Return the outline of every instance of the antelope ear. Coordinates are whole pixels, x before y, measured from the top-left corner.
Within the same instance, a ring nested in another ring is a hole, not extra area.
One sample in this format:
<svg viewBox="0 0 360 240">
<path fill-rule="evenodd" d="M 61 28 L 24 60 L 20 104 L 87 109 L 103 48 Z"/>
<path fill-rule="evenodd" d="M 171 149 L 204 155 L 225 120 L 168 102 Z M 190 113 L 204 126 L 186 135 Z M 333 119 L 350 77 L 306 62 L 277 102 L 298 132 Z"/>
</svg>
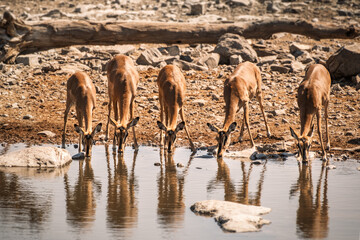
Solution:
<svg viewBox="0 0 360 240">
<path fill-rule="evenodd" d="M 111 124 L 115 127 L 117 127 L 117 123 L 114 119 L 110 118 L 110 120 Z"/>
<path fill-rule="evenodd" d="M 129 123 L 127 127 L 128 128 L 135 126 L 138 122 L 139 121 L 139 117 L 137 117 L 130 122 Z"/>
<path fill-rule="evenodd" d="M 312 125 L 308 134 L 307 133 L 308 137 L 310 137 L 311 138 L 313 134 L 314 128 L 314 124 L 312 124 Z"/>
<path fill-rule="evenodd" d="M 181 130 L 183 130 L 185 126 L 185 122 L 183 121 L 181 122 L 177 125 L 177 126 L 175 130 L 175 134 L 176 133 Z"/>
<path fill-rule="evenodd" d="M 83 133 L 84 135 L 84 130 L 76 124 L 74 124 L 75 130 L 77 133 Z"/>
<path fill-rule="evenodd" d="M 228 134 L 232 132 L 236 129 L 237 124 L 238 123 L 235 122 L 231 123 L 231 125 L 229 127 L 227 132 Z"/>
<path fill-rule="evenodd" d="M 95 134 L 101 131 L 102 125 L 102 123 L 99 123 L 92 132 L 91 134 L 93 138 Z"/>
<path fill-rule="evenodd" d="M 207 123 L 207 125 L 210 129 L 210 130 L 214 132 L 218 132 L 219 130 L 217 127 L 209 123 Z"/>
<path fill-rule="evenodd" d="M 291 136 L 294 137 L 298 142 L 299 140 L 298 135 L 296 134 L 294 130 L 290 127 Z"/>
<path fill-rule="evenodd" d="M 168 131 L 167 130 L 163 123 L 159 121 L 157 121 L 157 124 L 160 129 L 164 131 Z"/>
</svg>

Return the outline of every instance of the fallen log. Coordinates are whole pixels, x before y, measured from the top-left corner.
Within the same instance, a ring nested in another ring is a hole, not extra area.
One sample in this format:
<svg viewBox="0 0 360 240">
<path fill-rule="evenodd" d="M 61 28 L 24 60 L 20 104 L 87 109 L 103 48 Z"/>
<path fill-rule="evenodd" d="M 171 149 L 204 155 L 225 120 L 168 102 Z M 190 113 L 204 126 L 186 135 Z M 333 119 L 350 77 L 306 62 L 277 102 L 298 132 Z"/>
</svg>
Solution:
<svg viewBox="0 0 360 240">
<path fill-rule="evenodd" d="M 99 22 L 63 20 L 56 20 L 26 23 L 18 19 L 9 12 L 5 12 L 2 20 L 0 24 L 0 35 L 1 47 L 0 62 L 14 63 L 17 55 L 23 52 L 34 52 L 54 48 L 75 45 L 103 45 L 124 44 L 147 43 L 165 43 L 170 44 L 189 43 L 217 43 L 219 37 L 226 33 L 233 33 L 238 34 L 246 38 L 261 38 L 266 39 L 271 37 L 274 33 L 285 32 L 304 35 L 309 37 L 318 39 L 329 38 L 354 38 L 360 35 L 360 29 L 354 26 L 339 26 L 328 24 L 314 24 L 304 20 L 290 20 L 286 19 L 274 20 L 268 20 L 256 22 L 234 23 L 219 24 L 189 23 L 140 22 Z"/>
</svg>

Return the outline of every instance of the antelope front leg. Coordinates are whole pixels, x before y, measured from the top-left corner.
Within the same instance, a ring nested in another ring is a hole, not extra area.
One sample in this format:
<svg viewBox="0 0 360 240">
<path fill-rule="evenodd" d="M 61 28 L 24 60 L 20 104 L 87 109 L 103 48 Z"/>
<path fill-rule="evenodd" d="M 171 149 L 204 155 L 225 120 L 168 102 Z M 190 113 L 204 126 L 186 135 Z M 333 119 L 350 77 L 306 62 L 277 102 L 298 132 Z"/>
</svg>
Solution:
<svg viewBox="0 0 360 240">
<path fill-rule="evenodd" d="M 138 148 L 137 138 L 136 140 L 135 126 L 133 126 L 132 129 L 133 131 L 134 145 L 135 150 L 138 150 L 139 146 Z M 132 101 L 131 104 L 130 109 L 131 107 L 131 117 L 130 115 L 131 120 L 133 120 L 134 112 L 134 106 L 133 108 L 134 101 Z"/>
<path fill-rule="evenodd" d="M 160 100 L 160 122 L 164 123 L 163 121 L 164 119 L 164 115 L 163 117 L 164 111 L 164 107 Z M 163 147 L 164 146 L 163 133 L 163 132 L 160 128 L 160 147 Z M 161 100 L 161 96 L 159 96 L 159 100 L 160 98 Z"/>
<path fill-rule="evenodd" d="M 330 141 L 328 127 L 328 106 L 329 102 L 326 102 L 325 107 L 325 117 L 326 131 L 327 143 L 326 150 L 329 151 L 330 149 Z"/>
<path fill-rule="evenodd" d="M 243 117 L 241 128 L 239 138 L 238 138 L 241 143 L 243 140 L 243 136 L 245 121 L 245 117 Z"/>
<path fill-rule="evenodd" d="M 81 128 L 83 128 L 83 117 L 80 112 L 81 111 L 77 111 L 77 116 L 80 129 Z M 79 154 L 82 150 L 82 145 L 83 133 L 84 132 L 80 131 L 79 138 L 79 152 L 78 150 Z"/>
<path fill-rule="evenodd" d="M 111 112 L 112 102 L 111 98 L 109 101 L 108 108 L 108 120 L 106 126 L 105 141 L 108 141 L 109 137 L 109 127 Z"/>
<path fill-rule="evenodd" d="M 65 148 L 65 142 L 66 128 L 68 115 L 69 109 L 70 111 L 71 104 L 67 102 L 66 104 L 66 108 L 64 114 L 64 125 L 62 137 L 62 148 Z"/>
<path fill-rule="evenodd" d="M 196 152 L 196 150 L 195 146 L 192 141 L 188 130 L 185 117 L 183 108 L 181 108 L 180 113 L 180 115 L 183 122 L 184 120 L 185 124 L 185 131 L 189 140 L 190 144 L 190 145 L 192 152 Z"/>
<path fill-rule="evenodd" d="M 264 120 L 266 128 L 268 138 L 269 137 L 271 137 L 271 133 L 268 125 L 267 119 L 265 113 L 263 103 L 263 99 L 262 94 L 260 91 L 257 95 L 257 98 L 259 102 L 260 107 Z"/>
<path fill-rule="evenodd" d="M 255 146 L 252 135 L 251 134 L 249 122 L 249 106 L 247 101 L 244 106 L 244 115 L 246 127 L 247 127 L 251 142 L 253 148 Z"/>
<path fill-rule="evenodd" d="M 316 114 L 317 116 L 318 133 L 321 146 L 322 150 L 322 160 L 326 162 L 327 162 L 327 158 L 324 145 L 322 136 L 321 121 L 321 110 L 318 110 Z"/>
</svg>

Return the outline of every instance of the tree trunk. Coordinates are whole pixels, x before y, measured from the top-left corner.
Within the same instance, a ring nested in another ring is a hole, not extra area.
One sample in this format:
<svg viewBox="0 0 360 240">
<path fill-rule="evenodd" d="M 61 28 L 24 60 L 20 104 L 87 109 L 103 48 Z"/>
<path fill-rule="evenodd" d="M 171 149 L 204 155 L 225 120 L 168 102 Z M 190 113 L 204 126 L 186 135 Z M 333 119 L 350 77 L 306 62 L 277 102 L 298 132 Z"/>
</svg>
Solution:
<svg viewBox="0 0 360 240">
<path fill-rule="evenodd" d="M 326 24 L 313 24 L 309 22 L 300 20 L 280 20 L 238 23 L 217 24 L 191 23 L 138 22 L 97 22 L 62 20 L 56 20 L 36 22 L 26 24 L 22 21 L 16 18 L 10 12 L 5 12 L 4 17 L 0 25 L 0 33 L 1 49 L 0 62 L 14 63 L 17 55 L 23 52 L 32 52 L 54 48 L 75 45 L 104 45 L 123 44 L 146 43 L 166 43 L 170 44 L 189 43 L 217 43 L 219 37 L 226 33 L 233 33 L 238 34 L 246 38 L 261 38 L 265 39 L 271 37 L 273 33 L 284 32 L 299 34 L 318 39 L 329 38 L 354 38 L 359 36 L 359 29 L 352 26 L 337 26 Z"/>
</svg>

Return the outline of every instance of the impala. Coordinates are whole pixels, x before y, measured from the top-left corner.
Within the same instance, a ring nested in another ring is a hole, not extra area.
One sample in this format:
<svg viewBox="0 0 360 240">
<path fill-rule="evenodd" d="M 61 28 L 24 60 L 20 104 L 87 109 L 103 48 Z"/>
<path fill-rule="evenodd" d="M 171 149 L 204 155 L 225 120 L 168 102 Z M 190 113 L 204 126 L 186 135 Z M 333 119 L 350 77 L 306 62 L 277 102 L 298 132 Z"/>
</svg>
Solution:
<svg viewBox="0 0 360 240">
<path fill-rule="evenodd" d="M 176 138 L 177 133 L 181 130 L 185 128 L 186 133 L 190 143 L 191 150 L 195 153 L 196 149 L 191 139 L 189 132 L 185 123 L 185 118 L 183 106 L 183 102 L 185 98 L 186 84 L 185 79 L 183 75 L 178 67 L 173 65 L 168 65 L 161 69 L 157 79 L 157 83 L 159 90 L 160 112 L 160 121 L 157 121 L 157 124 L 161 131 L 160 134 L 160 145 L 167 146 L 168 153 L 172 152 L 175 144 Z M 180 113 L 182 121 L 178 125 L 177 122 L 178 113 Z M 165 133 L 165 139 L 164 141 L 162 131 L 166 132 Z M 165 124 L 164 121 L 164 112 L 165 114 Z"/>
<path fill-rule="evenodd" d="M 263 100 L 261 86 L 261 76 L 259 68 L 251 62 L 245 62 L 239 64 L 235 70 L 225 82 L 224 85 L 225 115 L 224 123 L 222 128 L 219 128 L 207 122 L 208 127 L 213 131 L 218 133 L 217 137 L 218 147 L 217 156 L 220 157 L 230 144 L 230 135 L 235 129 L 237 125 L 235 121 L 235 114 L 242 108 L 244 108 L 244 114 L 239 140 L 242 140 L 244 128 L 244 124 L 246 124 L 253 148 L 255 145 L 251 134 L 249 122 L 249 102 L 255 94 L 259 102 L 261 111 L 264 118 L 268 138 L 271 136 L 263 106 Z"/>
<path fill-rule="evenodd" d="M 128 129 L 132 126 L 134 142 L 134 148 L 138 149 L 135 130 L 135 125 L 139 122 L 139 117 L 133 119 L 134 113 L 134 101 L 136 94 L 136 90 L 139 79 L 139 75 L 130 57 L 122 55 L 117 55 L 107 63 L 108 91 L 109 95 L 108 114 L 108 119 L 106 129 L 105 140 L 108 140 L 108 134 L 110 120 L 115 129 L 113 143 L 113 148 L 116 149 L 116 140 L 118 143 L 118 152 L 120 153 L 124 152 L 125 144 L 128 134 Z M 112 105 L 114 110 L 114 119 L 111 118 L 111 113 Z"/>
<path fill-rule="evenodd" d="M 71 107 L 71 106 L 75 104 L 76 111 L 76 115 L 78 120 L 78 124 L 79 125 L 75 124 L 75 130 L 80 134 L 79 141 L 79 153 L 82 148 L 82 143 L 84 143 L 85 154 L 86 158 L 91 156 L 91 151 L 94 140 L 94 135 L 101 130 L 102 125 L 100 122 L 92 131 L 92 113 L 95 108 L 96 102 L 96 95 L 95 88 L 91 80 L 87 74 L 83 72 L 77 72 L 68 79 L 67 84 L 67 94 L 66 107 L 64 115 L 64 125 L 62 139 L 62 145 L 65 149 L 65 138 L 66 128 L 68 113 Z M 83 118 L 85 123 L 85 128 L 83 128 Z"/>
<path fill-rule="evenodd" d="M 316 114 L 317 119 L 318 133 L 322 150 L 322 157 L 326 164 L 327 162 L 327 158 L 322 136 L 321 121 L 321 110 L 323 106 L 325 110 L 326 136 L 327 138 L 327 149 L 330 150 L 330 142 L 328 128 L 328 107 L 330 96 L 330 92 L 331 78 L 329 73 L 323 65 L 319 64 L 312 64 L 308 69 L 303 80 L 299 85 L 297 100 L 300 112 L 300 117 L 301 127 L 299 136 L 290 126 L 291 136 L 296 139 L 299 152 L 303 162 L 308 162 L 309 158 L 309 153 L 312 142 L 312 137 L 314 128 L 313 119 Z"/>
</svg>

